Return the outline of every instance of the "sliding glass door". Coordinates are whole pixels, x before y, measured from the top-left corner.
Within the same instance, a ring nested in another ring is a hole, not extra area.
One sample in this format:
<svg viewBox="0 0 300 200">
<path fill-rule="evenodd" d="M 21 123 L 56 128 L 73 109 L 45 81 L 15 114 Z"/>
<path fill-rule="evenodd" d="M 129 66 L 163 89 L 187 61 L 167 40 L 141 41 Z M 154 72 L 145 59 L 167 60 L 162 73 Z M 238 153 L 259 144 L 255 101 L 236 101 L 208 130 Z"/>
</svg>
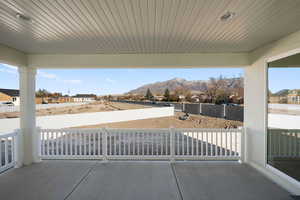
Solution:
<svg viewBox="0 0 300 200">
<path fill-rule="evenodd" d="M 300 55 L 295 55 L 269 64 L 268 71 L 268 112 L 267 153 L 267 163 L 277 169 L 300 182 Z"/>
</svg>

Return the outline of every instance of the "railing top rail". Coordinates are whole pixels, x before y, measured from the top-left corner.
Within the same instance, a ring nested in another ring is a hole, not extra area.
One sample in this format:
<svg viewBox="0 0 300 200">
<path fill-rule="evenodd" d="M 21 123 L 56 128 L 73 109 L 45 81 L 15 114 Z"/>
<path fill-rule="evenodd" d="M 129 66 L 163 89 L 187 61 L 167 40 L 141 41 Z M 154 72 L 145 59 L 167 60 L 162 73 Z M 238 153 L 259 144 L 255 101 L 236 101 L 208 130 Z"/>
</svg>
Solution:
<svg viewBox="0 0 300 200">
<path fill-rule="evenodd" d="M 56 132 L 54 131 L 61 132 L 65 131 L 68 132 L 77 132 L 84 131 L 88 132 L 106 130 L 104 129 L 111 131 L 138 131 L 142 132 L 147 131 L 168 131 L 171 129 L 169 128 L 64 128 L 62 129 L 39 129 L 42 131 Z M 227 129 L 221 128 L 170 128 L 173 129 L 174 131 L 178 131 L 203 132 L 203 131 L 210 132 L 240 132 L 244 130 L 244 128 L 231 128 Z"/>
<path fill-rule="evenodd" d="M 0 133 L 0 138 L 4 138 L 16 136 L 18 133 L 17 131 L 13 131 L 15 132 L 7 133 Z"/>
<path fill-rule="evenodd" d="M 227 129 L 223 128 L 174 128 L 175 131 L 190 131 L 190 132 L 194 131 L 205 132 L 203 131 L 210 132 L 240 132 L 244 130 L 242 127 L 242 129 L 238 128 L 231 128 Z"/>
<path fill-rule="evenodd" d="M 276 128 L 268 128 L 268 130 L 275 131 L 287 131 L 300 132 L 300 129 L 290 129 Z"/>
</svg>

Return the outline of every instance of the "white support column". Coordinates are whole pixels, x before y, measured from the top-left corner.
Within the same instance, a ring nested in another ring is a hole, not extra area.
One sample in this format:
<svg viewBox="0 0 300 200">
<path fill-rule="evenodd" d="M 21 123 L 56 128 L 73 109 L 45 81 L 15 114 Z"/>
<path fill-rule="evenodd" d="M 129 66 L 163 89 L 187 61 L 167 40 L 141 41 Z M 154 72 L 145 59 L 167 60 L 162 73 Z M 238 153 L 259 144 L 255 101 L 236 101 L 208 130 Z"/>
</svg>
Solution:
<svg viewBox="0 0 300 200">
<path fill-rule="evenodd" d="M 39 162 L 38 148 L 37 143 L 38 145 L 38 140 L 36 132 L 36 128 L 35 99 L 35 94 L 36 68 L 32 68 L 23 66 L 25 67 L 19 67 L 19 76 L 20 98 L 20 132 L 23 137 L 23 157 L 22 155 L 24 165 L 28 165 L 34 162 Z"/>
</svg>

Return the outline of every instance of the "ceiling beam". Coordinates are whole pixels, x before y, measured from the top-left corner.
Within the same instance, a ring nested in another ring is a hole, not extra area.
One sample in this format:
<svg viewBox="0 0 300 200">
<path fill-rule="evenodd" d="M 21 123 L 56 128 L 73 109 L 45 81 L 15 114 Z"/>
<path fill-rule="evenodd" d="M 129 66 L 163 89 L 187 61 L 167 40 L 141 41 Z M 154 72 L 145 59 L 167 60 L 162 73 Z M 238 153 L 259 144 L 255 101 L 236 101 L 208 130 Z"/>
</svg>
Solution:
<svg viewBox="0 0 300 200">
<path fill-rule="evenodd" d="M 215 54 L 207 53 L 202 54 L 79 54 L 81 55 L 73 54 L 35 54 L 28 55 L 28 67 L 45 68 L 127 68 L 131 67 L 138 68 L 159 68 L 164 67 L 177 68 L 188 67 L 186 68 L 199 67 L 244 67 L 250 65 L 247 53 L 225 53 L 223 54 L 219 53 Z"/>
<path fill-rule="evenodd" d="M 18 50 L 8 47 L 4 45 L 0 44 L 0 63 L 2 63 L 17 66 L 26 66 L 27 64 L 27 55 L 24 53 Z"/>
</svg>

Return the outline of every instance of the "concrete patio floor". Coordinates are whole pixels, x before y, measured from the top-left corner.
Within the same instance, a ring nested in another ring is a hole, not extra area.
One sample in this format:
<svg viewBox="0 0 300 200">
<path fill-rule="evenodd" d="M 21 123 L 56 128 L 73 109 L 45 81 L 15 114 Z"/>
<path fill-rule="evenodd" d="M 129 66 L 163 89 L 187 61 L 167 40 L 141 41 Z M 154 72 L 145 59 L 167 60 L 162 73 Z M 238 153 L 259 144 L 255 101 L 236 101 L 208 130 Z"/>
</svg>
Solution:
<svg viewBox="0 0 300 200">
<path fill-rule="evenodd" d="M 104 163 L 100 161 L 58 161 L 47 161 L 18 169 L 8 170 L 0 175 L 0 199 L 15 200 L 83 200 L 115 200 L 119 199 L 126 200 L 149 200 L 151 199 L 156 200 L 160 199 L 165 200 L 197 200 L 241 200 L 291 200 L 290 194 L 249 166 L 231 162 L 186 162 L 171 164 L 167 162 L 112 162 Z"/>
</svg>

